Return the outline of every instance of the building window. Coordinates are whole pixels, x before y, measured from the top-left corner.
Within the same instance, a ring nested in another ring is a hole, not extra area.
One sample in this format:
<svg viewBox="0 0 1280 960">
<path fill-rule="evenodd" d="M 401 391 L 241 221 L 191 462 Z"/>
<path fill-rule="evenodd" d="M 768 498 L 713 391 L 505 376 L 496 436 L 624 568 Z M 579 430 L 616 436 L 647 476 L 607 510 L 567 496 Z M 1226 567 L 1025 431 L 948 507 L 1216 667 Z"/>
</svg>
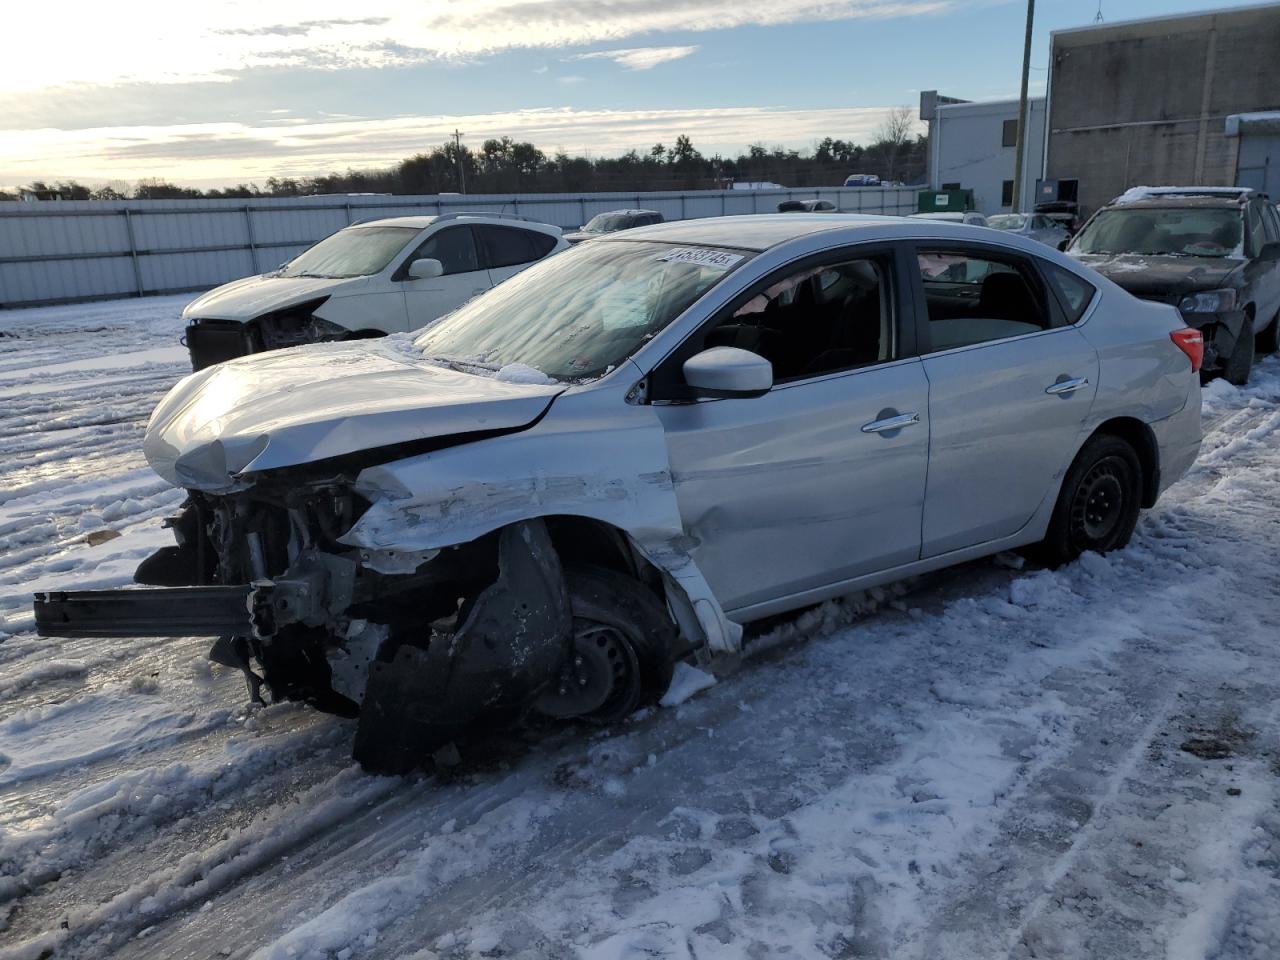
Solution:
<svg viewBox="0 0 1280 960">
<path fill-rule="evenodd" d="M 1003 121 L 1002 132 L 1002 147 L 1015 147 L 1016 143 L 1018 122 L 1016 118 Z"/>
<path fill-rule="evenodd" d="M 960 182 L 955 182 L 951 183 L 943 183 L 940 188 L 944 191 L 960 190 L 961 186 Z"/>
<path fill-rule="evenodd" d="M 1002 183 L 1001 192 L 1002 196 L 1001 203 L 1002 207 L 1011 207 L 1013 203 L 1013 192 L 1014 180 L 1004 180 Z"/>
</svg>

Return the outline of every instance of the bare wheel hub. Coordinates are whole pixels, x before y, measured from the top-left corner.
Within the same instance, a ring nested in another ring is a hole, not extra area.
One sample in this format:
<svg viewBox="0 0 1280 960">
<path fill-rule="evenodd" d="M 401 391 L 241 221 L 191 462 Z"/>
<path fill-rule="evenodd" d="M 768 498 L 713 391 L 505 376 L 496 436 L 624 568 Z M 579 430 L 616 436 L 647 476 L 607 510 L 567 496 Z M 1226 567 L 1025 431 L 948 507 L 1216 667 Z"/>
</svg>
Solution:
<svg viewBox="0 0 1280 960">
<path fill-rule="evenodd" d="M 534 705 L 538 712 L 560 719 L 574 717 L 612 717 L 620 708 L 629 713 L 640 694 L 640 674 L 638 661 L 630 643 L 614 627 L 575 619 L 571 656 L 562 667 L 557 678 Z"/>
</svg>

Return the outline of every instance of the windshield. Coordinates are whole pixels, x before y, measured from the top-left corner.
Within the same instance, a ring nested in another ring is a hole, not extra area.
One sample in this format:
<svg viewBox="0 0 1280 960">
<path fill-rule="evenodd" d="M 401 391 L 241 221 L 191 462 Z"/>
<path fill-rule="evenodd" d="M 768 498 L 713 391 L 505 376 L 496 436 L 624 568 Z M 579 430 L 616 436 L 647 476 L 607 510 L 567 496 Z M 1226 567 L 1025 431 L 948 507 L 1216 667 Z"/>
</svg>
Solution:
<svg viewBox="0 0 1280 960">
<path fill-rule="evenodd" d="M 1027 221 L 1027 217 L 1022 215 L 1010 214 L 1003 214 L 1001 215 L 993 215 L 987 218 L 987 226 L 995 229 L 1015 231 L 1023 228 Z"/>
<path fill-rule="evenodd" d="M 393 257 L 421 232 L 420 228 L 392 226 L 363 226 L 343 229 L 314 245 L 287 263 L 278 276 L 290 277 L 350 278 L 374 274 L 386 267 Z"/>
<path fill-rule="evenodd" d="M 635 216 L 628 214 L 605 213 L 597 215 L 590 220 L 583 229 L 583 232 L 596 233 L 607 233 L 629 228 L 634 224 Z"/>
<path fill-rule="evenodd" d="M 1242 224 L 1240 210 L 1205 207 L 1144 208 L 1130 209 L 1118 208 L 1101 211 L 1081 232 L 1072 247 L 1072 252 L 1084 254 L 1126 254 L 1213 257 L 1241 256 Z"/>
<path fill-rule="evenodd" d="M 532 368 L 556 380 L 582 380 L 602 376 L 632 354 L 752 254 L 713 248 L 646 242 L 614 241 L 582 245 L 544 260 L 494 288 L 427 329 L 414 341 L 426 357 L 456 366 L 496 371 L 513 363 Z"/>
</svg>

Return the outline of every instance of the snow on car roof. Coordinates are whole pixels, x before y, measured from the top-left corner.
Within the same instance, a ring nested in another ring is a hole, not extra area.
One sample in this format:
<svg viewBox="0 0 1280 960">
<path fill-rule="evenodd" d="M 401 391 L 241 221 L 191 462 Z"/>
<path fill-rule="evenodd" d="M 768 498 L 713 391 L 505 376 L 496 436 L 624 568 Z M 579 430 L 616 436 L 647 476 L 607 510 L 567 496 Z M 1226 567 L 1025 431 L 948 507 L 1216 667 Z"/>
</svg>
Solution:
<svg viewBox="0 0 1280 960">
<path fill-rule="evenodd" d="M 1192 198 L 1196 197 L 1229 200 L 1240 199 L 1250 192 L 1250 188 L 1240 187 L 1206 186 L 1137 186 L 1128 189 L 1121 195 L 1112 200 L 1109 205 L 1121 205 L 1157 199 L 1184 198 Z"/>
<path fill-rule="evenodd" d="M 717 217 L 669 222 L 656 225 L 633 228 L 620 237 L 602 236 L 598 242 L 622 242 L 645 240 L 703 244 L 761 251 L 791 240 L 814 233 L 852 227 L 903 224 L 903 218 L 887 215 L 789 213 L 784 216 L 776 214 L 761 214 Z"/>
</svg>

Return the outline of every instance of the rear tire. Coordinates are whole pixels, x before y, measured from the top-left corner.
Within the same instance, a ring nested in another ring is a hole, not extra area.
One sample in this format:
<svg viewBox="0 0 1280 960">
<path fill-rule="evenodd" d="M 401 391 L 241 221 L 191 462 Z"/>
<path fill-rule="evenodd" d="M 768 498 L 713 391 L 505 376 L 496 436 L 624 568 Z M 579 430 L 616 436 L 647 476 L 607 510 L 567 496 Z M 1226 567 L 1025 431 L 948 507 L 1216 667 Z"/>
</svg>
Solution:
<svg viewBox="0 0 1280 960">
<path fill-rule="evenodd" d="M 565 569 L 564 577 L 573 617 L 574 657 L 536 706 L 538 711 L 554 717 L 580 719 L 602 724 L 617 722 L 641 707 L 656 702 L 669 688 L 674 666 L 672 653 L 677 647 L 677 632 L 663 604 L 652 591 L 631 576 L 606 568 L 585 566 Z M 583 694 L 592 705 L 585 713 L 574 709 Z M 592 690 L 600 690 L 604 696 L 592 696 Z"/>
<path fill-rule="evenodd" d="M 1255 335 L 1255 354 L 1259 356 L 1266 356 L 1276 353 L 1280 348 L 1280 312 L 1278 312 L 1267 327 Z"/>
<path fill-rule="evenodd" d="M 1135 528 L 1140 508 L 1143 470 L 1138 455 L 1129 443 L 1113 435 L 1099 434 L 1087 441 L 1067 471 L 1045 538 L 1033 553 L 1036 558 L 1053 567 L 1073 561 L 1086 551 L 1104 553 L 1126 546 Z"/>
<path fill-rule="evenodd" d="M 1223 368 L 1223 377 L 1230 383 L 1237 386 L 1247 385 L 1255 357 L 1255 337 L 1252 331 L 1252 322 L 1246 315 L 1245 324 L 1236 340 L 1234 347 Z"/>
</svg>

